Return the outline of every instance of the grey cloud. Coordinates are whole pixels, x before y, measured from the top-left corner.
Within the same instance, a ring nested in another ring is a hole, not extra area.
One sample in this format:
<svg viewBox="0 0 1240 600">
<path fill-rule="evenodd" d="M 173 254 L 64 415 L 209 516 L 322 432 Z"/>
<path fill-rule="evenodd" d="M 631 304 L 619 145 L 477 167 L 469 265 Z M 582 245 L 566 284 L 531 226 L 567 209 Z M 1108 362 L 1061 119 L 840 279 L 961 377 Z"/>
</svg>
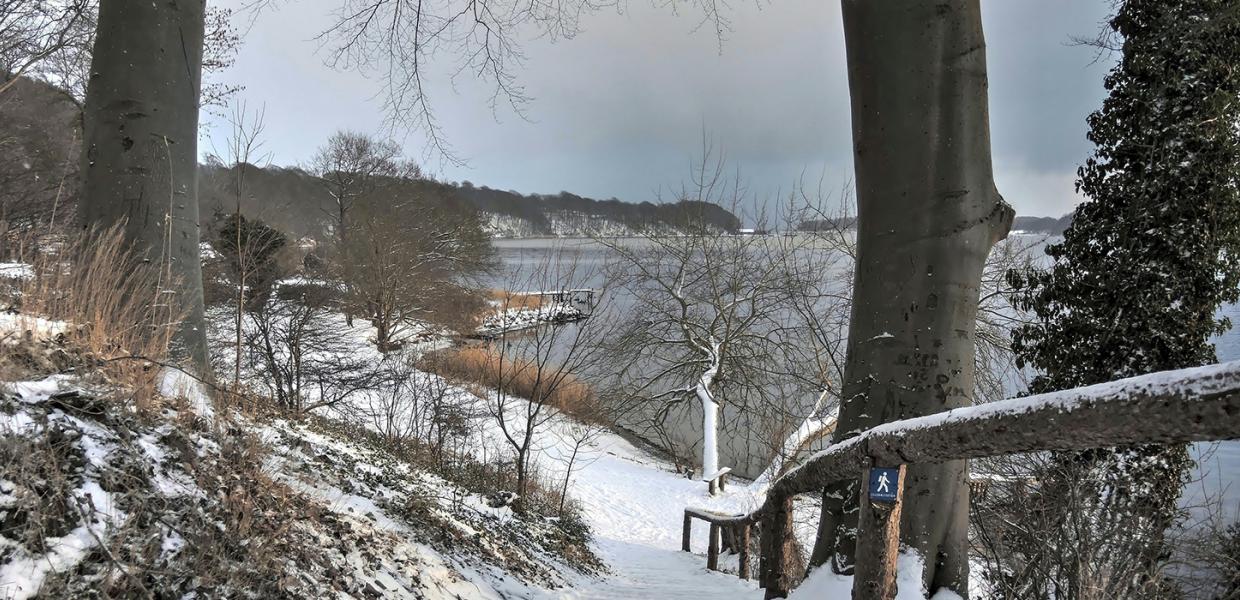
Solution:
<svg viewBox="0 0 1240 600">
<path fill-rule="evenodd" d="M 441 177 L 527 192 L 569 191 L 596 197 L 644 201 L 684 180 L 704 127 L 749 178 L 751 191 L 766 199 L 787 188 L 803 173 L 826 176 L 832 190 L 851 174 L 847 84 L 838 3 L 819 0 L 793 0 L 762 5 L 738 4 L 732 13 L 733 25 L 721 51 L 711 31 L 691 31 L 697 20 L 640 2 L 630 3 L 624 12 L 606 11 L 583 18 L 584 31 L 573 39 L 551 43 L 534 38 L 526 42 L 527 65 L 518 75 L 534 101 L 526 107 L 528 122 L 501 107 L 494 115 L 487 105 L 488 89 L 465 76 L 449 81 L 447 64 L 438 64 L 432 89 L 438 118 L 455 149 L 469 160 L 469 168 L 440 168 Z M 1085 116 L 1100 104 L 1108 58 L 1095 62 L 1094 50 L 1069 45 L 1070 36 L 1095 34 L 1110 5 L 1103 0 L 988 0 L 983 3 L 991 84 L 991 109 L 996 176 L 1002 192 L 1022 214 L 1059 215 L 1077 202 L 1072 189 L 1075 168 L 1087 154 Z M 267 147 L 277 164 L 300 164 L 337 127 L 377 132 L 383 121 L 376 82 L 355 71 L 339 72 L 325 67 L 312 37 L 330 22 L 331 0 L 289 2 L 257 18 L 229 80 L 246 86 L 246 101 L 267 104 Z M 422 141 L 411 135 L 404 140 L 411 155 L 419 155 Z"/>
</svg>

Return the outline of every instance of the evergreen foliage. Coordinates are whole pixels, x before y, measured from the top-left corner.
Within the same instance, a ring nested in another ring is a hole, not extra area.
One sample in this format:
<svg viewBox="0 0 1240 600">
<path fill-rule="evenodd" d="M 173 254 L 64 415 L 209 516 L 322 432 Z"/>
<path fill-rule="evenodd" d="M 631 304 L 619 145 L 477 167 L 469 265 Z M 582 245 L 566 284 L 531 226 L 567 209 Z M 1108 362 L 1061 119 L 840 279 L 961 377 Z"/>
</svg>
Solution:
<svg viewBox="0 0 1240 600">
<path fill-rule="evenodd" d="M 213 246 L 224 260 L 224 273 L 232 290 L 243 284 L 246 291 L 246 310 L 261 310 L 269 298 L 272 288 L 281 275 L 278 261 L 279 253 L 289 244 L 285 234 L 256 219 L 249 219 L 237 213 L 229 214 L 216 213 L 217 233 Z"/>
<path fill-rule="evenodd" d="M 1011 272 L 1010 280 L 1020 291 L 1018 304 L 1036 319 L 1013 334 L 1013 345 L 1019 364 L 1033 366 L 1039 373 L 1029 388 L 1034 394 L 1217 361 L 1211 337 L 1230 328 L 1228 320 L 1218 316 L 1219 306 L 1240 300 L 1240 130 L 1240 11 L 1233 0 L 1130 0 L 1119 4 L 1103 42 L 1121 40 L 1121 59 L 1104 81 L 1110 97 L 1088 120 L 1095 152 L 1078 171 L 1078 189 L 1085 197 L 1062 241 L 1046 248 L 1052 263 L 1048 270 Z M 1029 563 L 1052 559 L 1072 571 L 1065 578 L 1082 593 L 1091 579 L 1111 577 L 1110 590 L 1129 598 L 1163 593 L 1154 571 L 1168 551 L 1162 534 L 1178 515 L 1178 498 L 1191 462 L 1185 447 L 1150 446 L 1056 457 L 1043 491 L 1087 490 L 1082 505 L 1041 516 L 1050 528 L 1083 530 L 1074 510 L 1085 510 L 1095 521 L 1084 530 L 1118 532 L 1106 553 L 1085 557 L 1082 545 L 1067 542 L 1057 548 L 1026 549 Z M 1073 536 L 1048 535 L 1046 539 L 1072 540 Z M 1063 560 L 1077 552 L 1079 561 Z"/>
</svg>

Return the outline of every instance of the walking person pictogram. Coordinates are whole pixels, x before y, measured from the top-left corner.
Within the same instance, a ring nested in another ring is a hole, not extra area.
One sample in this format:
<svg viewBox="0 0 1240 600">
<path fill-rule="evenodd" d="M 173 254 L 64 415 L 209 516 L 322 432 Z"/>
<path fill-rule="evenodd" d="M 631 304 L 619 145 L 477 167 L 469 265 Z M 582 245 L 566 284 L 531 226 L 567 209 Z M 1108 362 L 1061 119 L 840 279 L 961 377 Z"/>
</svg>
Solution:
<svg viewBox="0 0 1240 600">
<path fill-rule="evenodd" d="M 887 503 L 892 503 L 896 501 L 900 485 L 900 476 L 898 468 L 885 468 L 878 467 L 870 469 L 868 484 L 869 497 L 871 501 Z"/>
</svg>

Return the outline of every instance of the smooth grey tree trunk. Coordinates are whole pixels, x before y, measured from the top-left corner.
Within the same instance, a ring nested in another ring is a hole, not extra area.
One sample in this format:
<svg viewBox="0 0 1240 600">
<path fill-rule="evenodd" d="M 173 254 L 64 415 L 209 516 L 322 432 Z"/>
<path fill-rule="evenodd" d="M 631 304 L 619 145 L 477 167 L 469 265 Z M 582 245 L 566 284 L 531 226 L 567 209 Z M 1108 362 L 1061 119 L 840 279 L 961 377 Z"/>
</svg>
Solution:
<svg viewBox="0 0 1240 600">
<path fill-rule="evenodd" d="M 178 280 L 176 298 L 187 315 L 175 339 L 175 357 L 190 359 L 205 369 L 206 351 L 199 241 L 197 190 L 197 137 L 205 0 L 102 0 L 84 111 L 83 180 L 82 224 L 108 227 L 123 221 L 127 239 Z"/>
<path fill-rule="evenodd" d="M 858 254 L 840 420 L 833 437 L 838 442 L 882 423 L 970 405 L 974 391 L 974 323 L 983 264 L 993 244 L 1007 235 L 1013 214 L 993 183 L 989 131 L 986 64 L 979 0 L 842 0 L 850 88 L 858 212 Z M 919 551 L 926 560 L 925 582 L 931 593 L 944 587 L 967 597 L 967 541 L 968 493 L 965 460 L 933 465 L 913 465 L 907 469 L 901 530 L 902 543 Z M 829 561 L 837 572 L 850 573 L 855 559 L 858 491 L 856 482 L 826 490 L 822 521 L 812 561 L 817 566 Z"/>
</svg>

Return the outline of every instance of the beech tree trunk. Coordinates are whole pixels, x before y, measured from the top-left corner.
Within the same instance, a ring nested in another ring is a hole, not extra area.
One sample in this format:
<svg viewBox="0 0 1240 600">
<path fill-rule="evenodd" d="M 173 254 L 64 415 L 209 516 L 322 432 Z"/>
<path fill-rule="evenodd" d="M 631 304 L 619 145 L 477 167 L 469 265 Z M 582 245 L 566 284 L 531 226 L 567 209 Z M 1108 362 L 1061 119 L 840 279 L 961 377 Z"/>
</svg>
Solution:
<svg viewBox="0 0 1240 600">
<path fill-rule="evenodd" d="M 884 422 L 924 415 L 971 404 L 974 392 L 974 332 L 981 274 L 986 257 L 993 244 L 1007 235 L 1013 214 L 993 183 L 989 133 L 986 66 L 979 0 L 842 0 L 850 87 L 858 211 L 858 252 L 841 413 L 833 438 L 838 442 Z M 902 543 L 919 551 L 925 560 L 924 580 L 931 593 L 947 588 L 967 598 L 967 462 L 960 460 L 932 465 L 912 465 L 907 470 L 901 526 Z M 858 492 L 856 481 L 826 490 L 822 522 L 811 563 L 819 566 L 829 560 L 836 572 L 851 573 L 856 551 Z"/>
<path fill-rule="evenodd" d="M 175 356 L 192 360 L 202 369 L 207 365 L 200 258 L 197 189 L 197 137 L 205 0 L 160 0 L 152 3 L 129 0 L 102 0 L 84 110 L 83 179 L 82 225 L 110 226 L 123 221 L 127 240 L 179 282 L 166 288 L 175 291 L 179 309 L 187 313 L 175 339 Z"/>
</svg>

